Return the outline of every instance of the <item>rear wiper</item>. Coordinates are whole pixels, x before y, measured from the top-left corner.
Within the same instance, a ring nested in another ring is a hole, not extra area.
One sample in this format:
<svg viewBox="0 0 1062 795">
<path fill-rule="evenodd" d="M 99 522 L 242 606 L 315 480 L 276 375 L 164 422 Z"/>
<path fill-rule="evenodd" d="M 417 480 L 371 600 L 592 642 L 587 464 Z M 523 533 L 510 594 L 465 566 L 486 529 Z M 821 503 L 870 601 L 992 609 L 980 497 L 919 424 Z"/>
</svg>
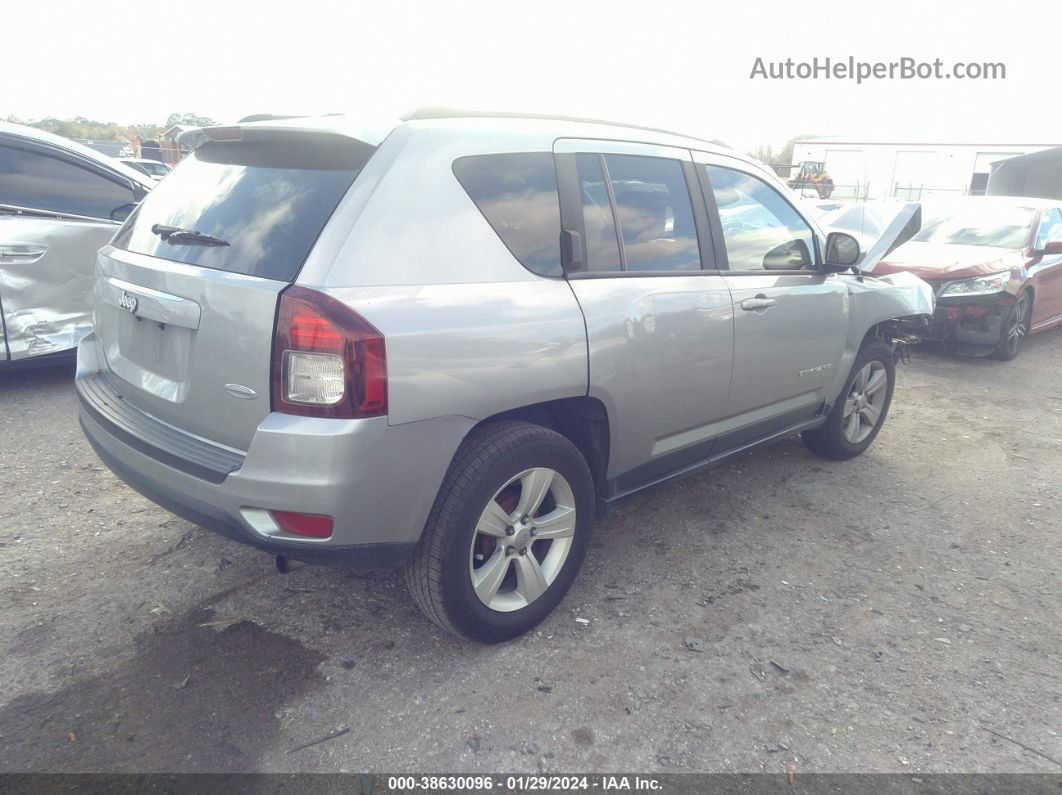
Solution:
<svg viewBox="0 0 1062 795">
<path fill-rule="evenodd" d="M 151 228 L 151 232 L 161 237 L 163 241 L 173 244 L 193 244 L 211 246 L 230 246 L 228 242 L 219 238 L 197 231 L 159 224 L 154 224 Z"/>
</svg>

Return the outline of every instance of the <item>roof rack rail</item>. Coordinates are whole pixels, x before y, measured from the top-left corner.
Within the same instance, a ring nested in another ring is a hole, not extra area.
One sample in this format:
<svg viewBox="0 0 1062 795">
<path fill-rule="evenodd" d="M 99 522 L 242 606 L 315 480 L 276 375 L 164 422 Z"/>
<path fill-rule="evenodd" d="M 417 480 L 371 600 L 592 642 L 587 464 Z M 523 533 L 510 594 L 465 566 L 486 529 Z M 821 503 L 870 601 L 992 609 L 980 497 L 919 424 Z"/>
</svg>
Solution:
<svg viewBox="0 0 1062 795">
<path fill-rule="evenodd" d="M 720 147 L 731 149 L 729 145 L 717 139 L 707 139 L 669 130 L 628 123 L 563 115 L 513 112 L 467 110 L 443 107 L 425 107 L 416 109 L 400 117 L 402 122 L 421 120 L 475 118 L 504 118 L 549 120 L 606 125 L 661 133 L 701 141 Z"/>
</svg>

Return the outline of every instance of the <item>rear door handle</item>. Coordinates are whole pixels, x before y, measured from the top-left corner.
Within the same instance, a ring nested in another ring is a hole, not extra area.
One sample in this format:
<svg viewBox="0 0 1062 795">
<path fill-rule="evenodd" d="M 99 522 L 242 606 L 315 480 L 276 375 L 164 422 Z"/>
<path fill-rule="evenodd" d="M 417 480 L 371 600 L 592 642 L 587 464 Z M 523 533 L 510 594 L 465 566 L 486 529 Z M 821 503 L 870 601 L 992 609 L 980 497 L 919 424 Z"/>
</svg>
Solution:
<svg viewBox="0 0 1062 795">
<path fill-rule="evenodd" d="M 741 302 L 741 308 L 746 311 L 760 311 L 768 309 L 776 304 L 776 300 L 765 296 L 757 296 L 757 297 L 745 299 Z"/>
</svg>

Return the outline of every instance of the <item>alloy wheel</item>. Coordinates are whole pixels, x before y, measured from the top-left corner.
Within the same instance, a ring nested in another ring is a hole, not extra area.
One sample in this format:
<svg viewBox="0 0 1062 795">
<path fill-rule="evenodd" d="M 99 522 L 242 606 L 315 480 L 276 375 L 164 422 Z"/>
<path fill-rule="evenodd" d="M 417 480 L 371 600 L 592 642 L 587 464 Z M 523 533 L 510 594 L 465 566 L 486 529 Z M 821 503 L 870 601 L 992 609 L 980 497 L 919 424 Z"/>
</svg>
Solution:
<svg viewBox="0 0 1062 795">
<path fill-rule="evenodd" d="M 558 576 L 571 550 L 576 526 L 575 495 L 567 480 L 558 472 L 549 468 L 537 467 L 519 473 L 499 489 L 485 507 L 477 523 L 469 554 L 469 569 L 473 588 L 481 602 L 493 611 L 510 612 L 524 608 L 543 595 Z"/>
<path fill-rule="evenodd" d="M 1029 303 L 1027 295 L 1022 295 L 1015 304 L 1011 323 L 1006 330 L 1006 344 L 1009 355 L 1015 355 L 1028 331 L 1027 326 Z"/>
<path fill-rule="evenodd" d="M 867 363 L 859 372 L 853 382 L 845 402 L 843 421 L 843 431 L 845 439 L 851 444 L 860 444 L 869 436 L 880 421 L 887 393 L 888 373 L 884 364 L 876 359 Z"/>
</svg>

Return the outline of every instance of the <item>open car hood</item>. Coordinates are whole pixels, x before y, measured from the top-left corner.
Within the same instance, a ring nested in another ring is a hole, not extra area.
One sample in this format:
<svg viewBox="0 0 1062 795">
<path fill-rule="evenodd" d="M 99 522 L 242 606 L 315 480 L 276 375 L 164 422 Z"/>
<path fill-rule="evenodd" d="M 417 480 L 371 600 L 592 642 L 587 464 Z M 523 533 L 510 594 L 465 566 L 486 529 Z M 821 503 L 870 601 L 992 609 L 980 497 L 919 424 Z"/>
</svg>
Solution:
<svg viewBox="0 0 1062 795">
<path fill-rule="evenodd" d="M 876 266 L 892 252 L 911 239 L 921 228 L 922 216 L 920 203 L 906 203 L 895 215 L 877 239 L 862 256 L 857 266 L 859 270 L 865 273 L 874 272 Z"/>
<path fill-rule="evenodd" d="M 860 322 L 852 325 L 856 329 L 864 329 L 884 321 L 906 317 L 931 316 L 936 305 L 932 286 L 916 275 L 905 272 L 883 275 L 876 272 L 877 266 L 885 257 L 912 238 L 921 229 L 921 204 L 908 202 L 896 215 L 873 245 L 862 257 L 857 267 L 858 276 L 847 279 L 853 317 L 858 317 Z"/>
</svg>

